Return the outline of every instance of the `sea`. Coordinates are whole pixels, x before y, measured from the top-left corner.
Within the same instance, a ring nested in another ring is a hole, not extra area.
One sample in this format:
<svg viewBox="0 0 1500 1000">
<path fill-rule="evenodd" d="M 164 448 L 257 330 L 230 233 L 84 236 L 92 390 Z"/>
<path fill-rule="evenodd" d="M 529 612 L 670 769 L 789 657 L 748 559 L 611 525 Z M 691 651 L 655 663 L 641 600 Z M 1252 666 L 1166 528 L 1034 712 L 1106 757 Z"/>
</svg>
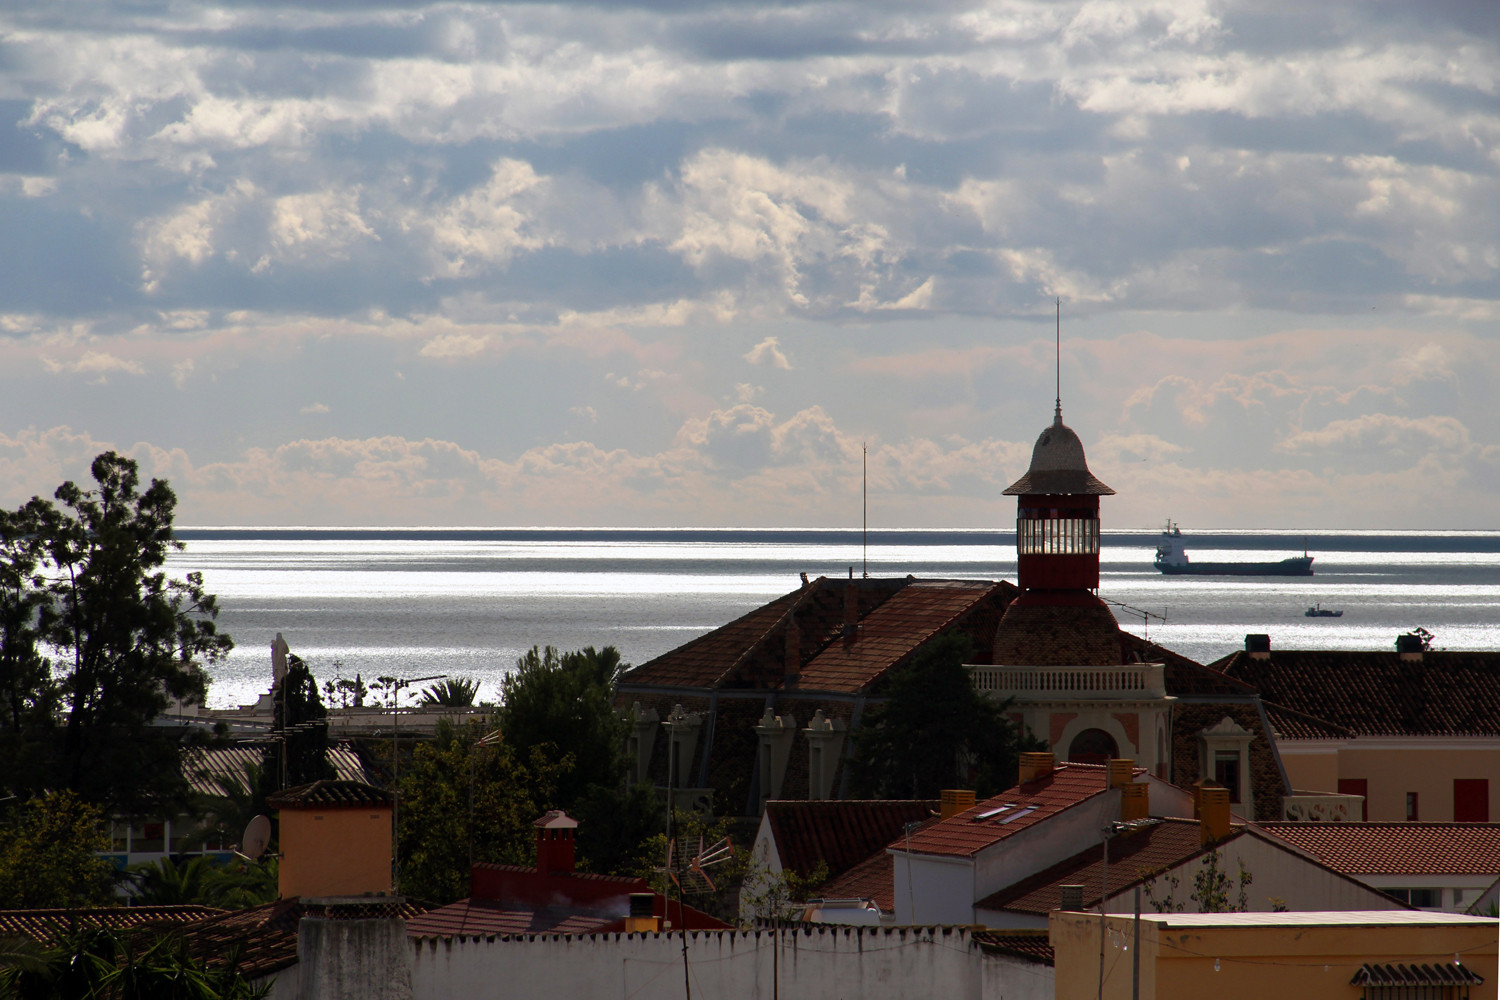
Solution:
<svg viewBox="0 0 1500 1000">
<path fill-rule="evenodd" d="M 229 657 L 210 667 L 212 708 L 251 703 L 271 685 L 270 644 L 279 632 L 320 679 L 463 677 L 478 681 L 482 700 L 497 700 L 501 680 L 533 646 L 569 649 L 614 645 L 628 663 L 641 664 L 800 586 L 800 575 L 1016 580 L 1014 533 L 978 530 L 651 529 L 267 528 L 179 528 L 185 549 L 168 559 L 171 576 L 199 571 L 221 607 L 218 625 L 236 641 Z M 1268 561 L 1305 553 L 1315 557 L 1313 577 L 1172 577 L 1152 568 L 1157 531 L 1104 531 L 1101 544 L 1101 597 L 1112 603 L 1122 627 L 1205 664 L 1242 648 L 1246 633 L 1269 633 L 1274 648 L 1392 649 L 1397 635 L 1421 627 L 1433 634 L 1433 649 L 1500 649 L 1500 531 L 1185 531 L 1188 556 L 1195 561 Z M 1343 612 L 1339 618 L 1305 616 L 1314 605 Z"/>
</svg>

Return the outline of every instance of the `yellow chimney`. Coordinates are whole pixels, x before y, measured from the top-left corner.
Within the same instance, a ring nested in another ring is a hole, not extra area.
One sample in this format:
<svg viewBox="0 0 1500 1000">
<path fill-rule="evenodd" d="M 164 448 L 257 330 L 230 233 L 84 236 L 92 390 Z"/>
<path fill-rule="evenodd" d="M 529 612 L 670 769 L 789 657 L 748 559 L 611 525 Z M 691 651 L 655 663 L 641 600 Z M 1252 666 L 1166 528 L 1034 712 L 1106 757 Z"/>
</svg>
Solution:
<svg viewBox="0 0 1500 1000">
<path fill-rule="evenodd" d="M 965 789 L 945 789 L 940 791 L 941 803 L 940 819 L 947 819 L 974 806 L 976 799 L 974 790 Z"/>
<path fill-rule="evenodd" d="M 1019 781 L 1023 784 L 1050 776 L 1054 768 L 1054 755 L 1050 752 L 1025 752 L 1020 754 L 1019 761 Z"/>
<path fill-rule="evenodd" d="M 1134 779 L 1134 761 L 1130 759 L 1111 758 L 1109 762 L 1109 788 L 1115 788 L 1130 784 Z"/>
<path fill-rule="evenodd" d="M 1200 830 L 1200 843 L 1207 844 L 1221 840 L 1230 834 L 1230 807 L 1229 790 L 1225 787 L 1204 784 L 1198 787 Z"/>
<path fill-rule="evenodd" d="M 1128 784 L 1120 786 L 1121 796 L 1121 822 L 1128 822 L 1145 819 L 1149 816 L 1149 785 L 1143 782 Z"/>
</svg>

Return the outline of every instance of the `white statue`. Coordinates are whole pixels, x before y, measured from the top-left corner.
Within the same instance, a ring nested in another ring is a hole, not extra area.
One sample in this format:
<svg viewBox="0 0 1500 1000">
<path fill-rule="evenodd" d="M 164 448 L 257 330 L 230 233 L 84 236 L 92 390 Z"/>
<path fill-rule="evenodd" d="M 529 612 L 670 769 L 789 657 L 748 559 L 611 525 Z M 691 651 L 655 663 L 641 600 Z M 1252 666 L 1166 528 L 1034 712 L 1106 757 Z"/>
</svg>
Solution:
<svg viewBox="0 0 1500 1000">
<path fill-rule="evenodd" d="M 280 632 L 271 643 L 271 654 L 273 669 L 273 682 L 279 683 L 288 671 L 288 664 L 289 646 Z"/>
</svg>

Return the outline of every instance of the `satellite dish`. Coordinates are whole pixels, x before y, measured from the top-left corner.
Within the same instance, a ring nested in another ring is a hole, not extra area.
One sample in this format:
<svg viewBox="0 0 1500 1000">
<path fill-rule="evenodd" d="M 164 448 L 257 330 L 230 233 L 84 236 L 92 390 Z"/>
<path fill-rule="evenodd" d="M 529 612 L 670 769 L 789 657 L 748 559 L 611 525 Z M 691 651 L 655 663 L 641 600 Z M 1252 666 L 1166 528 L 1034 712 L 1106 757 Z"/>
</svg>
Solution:
<svg viewBox="0 0 1500 1000">
<path fill-rule="evenodd" d="M 252 860 L 258 859 L 265 851 L 269 843 L 272 831 L 271 822 L 265 815 L 257 815 L 248 823 L 242 836 L 241 845 L 241 854 Z"/>
</svg>

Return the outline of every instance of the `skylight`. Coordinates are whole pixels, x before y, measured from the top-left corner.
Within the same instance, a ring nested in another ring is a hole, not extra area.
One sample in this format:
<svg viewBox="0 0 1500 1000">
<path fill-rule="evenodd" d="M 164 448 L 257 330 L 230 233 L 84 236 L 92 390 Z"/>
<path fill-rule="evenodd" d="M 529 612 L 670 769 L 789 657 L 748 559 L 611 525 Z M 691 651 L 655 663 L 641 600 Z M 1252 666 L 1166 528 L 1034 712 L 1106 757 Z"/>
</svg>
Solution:
<svg viewBox="0 0 1500 1000">
<path fill-rule="evenodd" d="M 1033 813 L 1039 808 L 1033 805 L 1002 816 L 996 819 L 996 824 L 1006 824 Z"/>
<path fill-rule="evenodd" d="M 1005 804 L 978 814 L 973 817 L 974 821 L 981 821 L 989 819 L 1016 808 L 1016 804 Z"/>
</svg>

